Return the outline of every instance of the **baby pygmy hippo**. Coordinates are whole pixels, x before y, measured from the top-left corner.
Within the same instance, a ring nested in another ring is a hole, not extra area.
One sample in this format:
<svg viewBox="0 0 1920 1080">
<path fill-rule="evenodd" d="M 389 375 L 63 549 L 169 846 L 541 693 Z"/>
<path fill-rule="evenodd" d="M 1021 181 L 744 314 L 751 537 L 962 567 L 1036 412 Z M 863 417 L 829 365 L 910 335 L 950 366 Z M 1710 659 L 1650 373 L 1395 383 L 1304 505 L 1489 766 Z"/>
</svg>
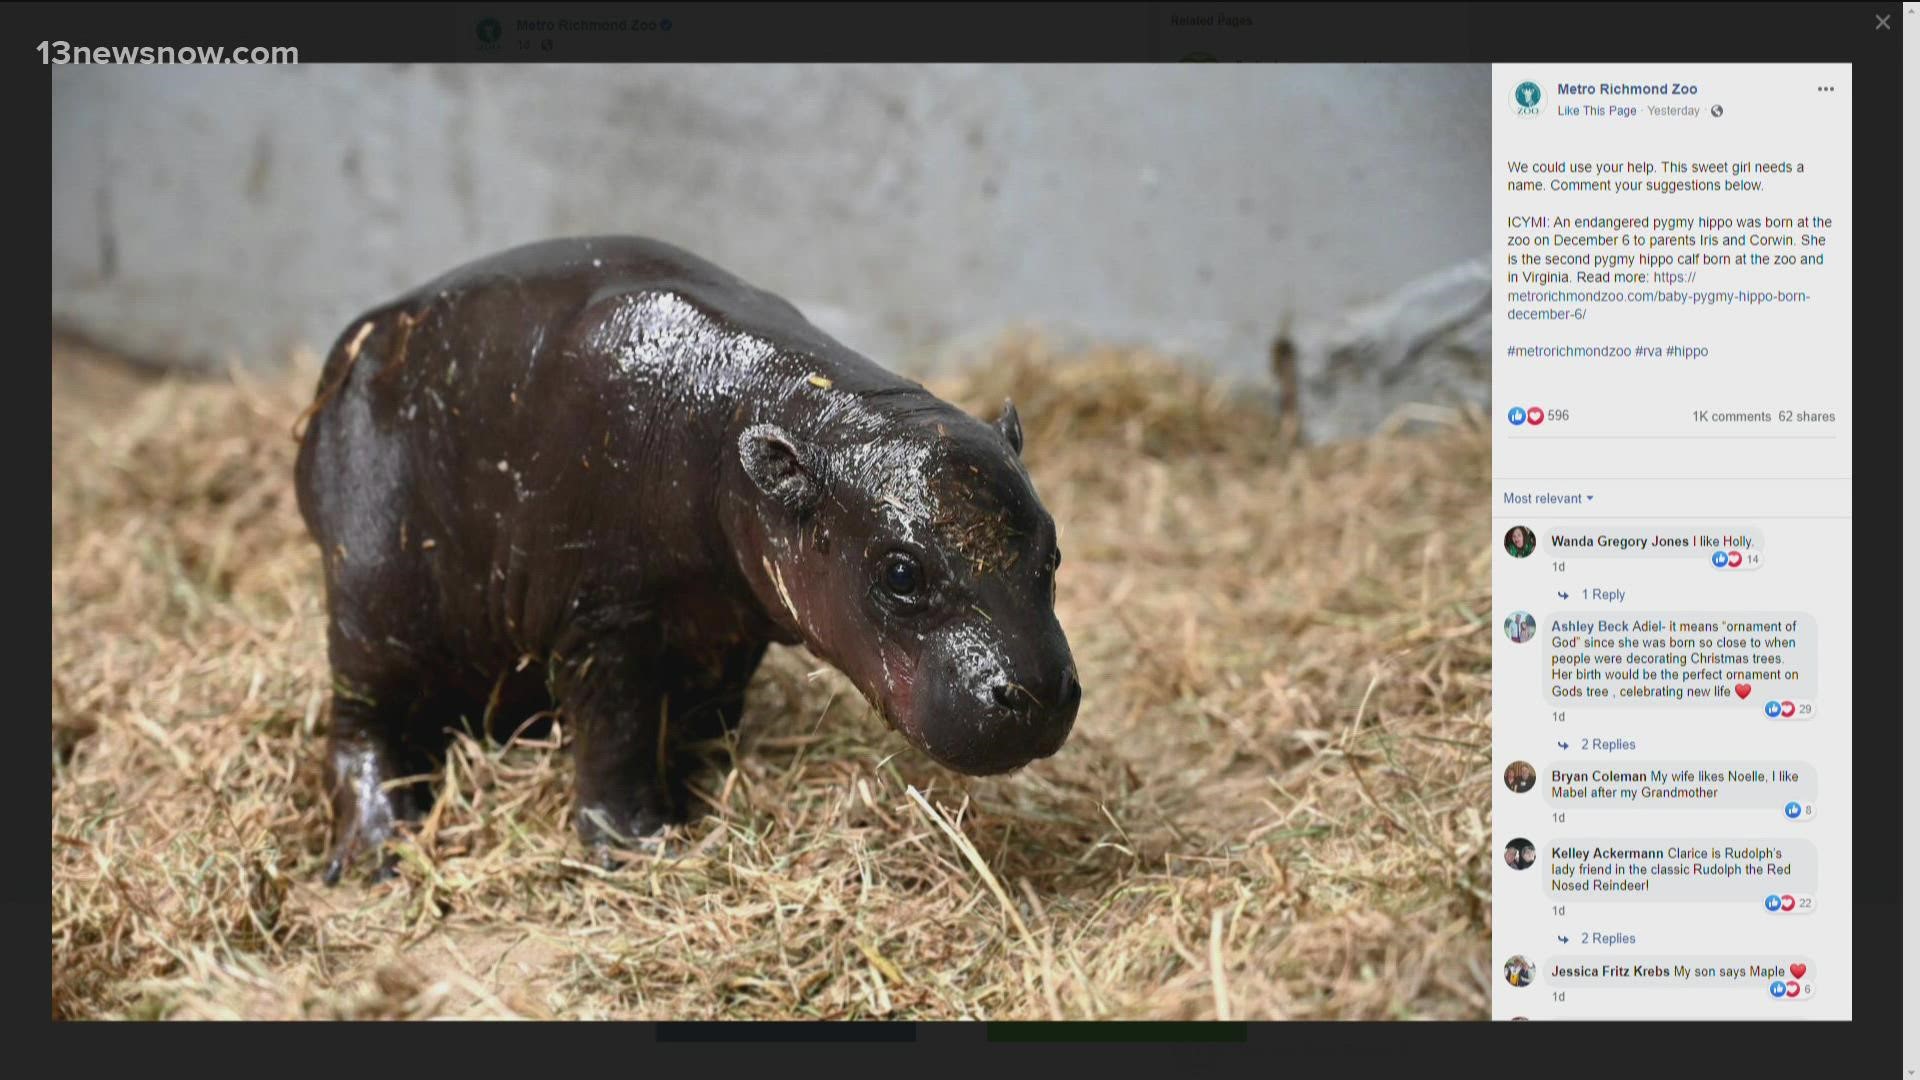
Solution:
<svg viewBox="0 0 1920 1080">
<path fill-rule="evenodd" d="M 421 813 L 424 787 L 388 782 L 427 772 L 462 716 L 501 732 L 550 709 L 572 732 L 577 830 L 590 845 L 630 845 L 685 817 L 685 788 L 674 747 L 731 729 L 767 643 L 802 644 L 843 671 L 890 724 L 942 765 L 972 775 L 1003 773 L 1058 751 L 1069 734 L 1082 693 L 1067 642 L 1053 612 L 1056 533 L 1020 459 L 1022 431 L 1011 401 L 989 425 L 830 339 L 789 304 L 680 249 L 644 238 L 600 237 L 534 243 L 466 265 L 352 321 L 330 351 L 296 460 L 299 506 L 324 559 L 333 689 L 328 767 L 335 824 L 327 881 L 391 836 L 396 822 Z"/>
</svg>

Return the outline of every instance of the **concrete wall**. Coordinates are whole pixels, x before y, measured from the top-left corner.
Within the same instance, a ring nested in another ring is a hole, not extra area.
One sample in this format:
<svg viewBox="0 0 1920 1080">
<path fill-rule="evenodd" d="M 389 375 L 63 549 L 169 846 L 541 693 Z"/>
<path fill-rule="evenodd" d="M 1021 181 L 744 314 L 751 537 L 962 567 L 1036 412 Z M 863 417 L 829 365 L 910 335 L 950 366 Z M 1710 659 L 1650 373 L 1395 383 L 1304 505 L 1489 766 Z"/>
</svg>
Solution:
<svg viewBox="0 0 1920 1080">
<path fill-rule="evenodd" d="M 562 234 L 633 232 L 675 241 L 792 300 L 828 331 L 885 363 L 922 373 L 971 339 L 1021 321 L 1179 350 L 1231 377 L 1266 378 L 1269 345 L 1287 315 L 1308 328 L 1487 250 L 1489 157 L 1485 66 L 1304 66 L 1183 64 L 1150 66 L 538 66 L 58 67 L 53 70 L 53 318 L 109 345 L 172 364 L 273 366 L 297 344 L 321 349 L 356 312 L 453 265 L 517 243 Z"/>
</svg>

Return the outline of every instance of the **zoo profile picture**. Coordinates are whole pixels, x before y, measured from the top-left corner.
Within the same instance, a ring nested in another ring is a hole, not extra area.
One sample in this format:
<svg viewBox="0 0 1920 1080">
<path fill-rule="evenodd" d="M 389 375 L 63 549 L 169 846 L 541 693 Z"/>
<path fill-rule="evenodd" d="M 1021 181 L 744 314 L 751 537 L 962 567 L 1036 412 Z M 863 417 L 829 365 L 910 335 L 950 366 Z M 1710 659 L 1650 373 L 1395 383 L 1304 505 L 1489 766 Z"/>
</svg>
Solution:
<svg viewBox="0 0 1920 1080">
<path fill-rule="evenodd" d="M 1525 558 L 1534 552 L 1537 538 L 1531 529 L 1523 525 L 1516 525 L 1507 531 L 1504 537 L 1504 546 L 1507 554 L 1516 558 Z"/>
<path fill-rule="evenodd" d="M 1509 99 L 1510 104 L 1516 114 L 1526 116 L 1539 115 L 1544 93 L 1539 84 L 1531 80 L 1524 80 L 1515 85 Z"/>
<path fill-rule="evenodd" d="M 1509 985 L 1516 987 L 1525 987 L 1531 984 L 1535 975 L 1535 964 L 1523 955 L 1514 955 L 1507 960 L 1504 966 L 1504 978 Z M 1522 1016 L 1513 1019 L 1524 1019 Z"/>
<path fill-rule="evenodd" d="M 1518 870 L 1525 870 L 1533 865 L 1537 856 L 1536 850 L 1531 841 L 1525 838 L 1515 838 L 1509 842 L 1505 849 L 1504 860 L 1509 867 Z"/>
<path fill-rule="evenodd" d="M 1525 794 L 1537 783 L 1537 772 L 1529 762 L 1517 760 L 1508 765 L 1504 771 L 1503 780 L 1508 789 L 1517 794 Z"/>
<path fill-rule="evenodd" d="M 1526 643 L 1534 637 L 1538 626 L 1533 615 L 1524 611 L 1515 611 L 1508 616 L 1504 624 L 1504 631 L 1509 640 L 1517 644 Z"/>
</svg>

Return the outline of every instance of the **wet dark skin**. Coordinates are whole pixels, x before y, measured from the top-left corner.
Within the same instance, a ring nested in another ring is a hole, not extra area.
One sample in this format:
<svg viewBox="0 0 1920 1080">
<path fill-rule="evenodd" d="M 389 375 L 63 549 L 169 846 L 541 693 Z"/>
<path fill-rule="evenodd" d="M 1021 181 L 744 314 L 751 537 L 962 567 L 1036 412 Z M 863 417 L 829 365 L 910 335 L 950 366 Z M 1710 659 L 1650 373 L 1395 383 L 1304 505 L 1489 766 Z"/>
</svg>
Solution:
<svg viewBox="0 0 1920 1080">
<path fill-rule="evenodd" d="M 971 775 L 1002 773 L 1058 751 L 1072 726 L 1081 693 L 1068 644 L 1053 612 L 1057 535 L 1020 459 L 1021 426 L 1010 401 L 992 424 L 964 413 L 825 336 L 789 304 L 676 247 L 639 238 L 597 237 L 531 244 L 465 266 L 351 322 L 330 352 L 302 438 L 295 474 L 301 511 L 324 559 L 333 694 L 327 768 L 335 824 L 327 880 L 366 860 L 387 872 L 381 853 L 400 824 L 425 812 L 436 760 L 461 725 L 500 737 L 541 716 L 558 716 L 573 738 L 575 829 L 594 848 L 637 845 L 687 815 L 683 746 L 723 734 L 740 722 L 745 688 L 770 642 L 801 644 L 845 673 L 891 727 L 943 765 Z"/>
</svg>

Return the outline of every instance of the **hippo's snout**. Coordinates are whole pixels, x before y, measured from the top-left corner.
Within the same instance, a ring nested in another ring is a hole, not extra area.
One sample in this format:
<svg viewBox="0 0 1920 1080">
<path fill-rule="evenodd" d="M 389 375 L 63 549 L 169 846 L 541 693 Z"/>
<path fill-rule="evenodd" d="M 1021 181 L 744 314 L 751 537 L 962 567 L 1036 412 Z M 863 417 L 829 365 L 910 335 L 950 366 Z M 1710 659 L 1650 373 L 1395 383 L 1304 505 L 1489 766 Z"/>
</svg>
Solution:
<svg viewBox="0 0 1920 1080">
<path fill-rule="evenodd" d="M 1002 680 L 977 688 L 955 680 L 935 685 L 924 704 L 923 722 L 916 726 L 928 753 L 945 766 L 970 775 L 991 775 L 1009 772 L 1058 752 L 1068 739 L 1078 712 L 1082 689 L 1070 665 L 1046 679 Z"/>
</svg>

